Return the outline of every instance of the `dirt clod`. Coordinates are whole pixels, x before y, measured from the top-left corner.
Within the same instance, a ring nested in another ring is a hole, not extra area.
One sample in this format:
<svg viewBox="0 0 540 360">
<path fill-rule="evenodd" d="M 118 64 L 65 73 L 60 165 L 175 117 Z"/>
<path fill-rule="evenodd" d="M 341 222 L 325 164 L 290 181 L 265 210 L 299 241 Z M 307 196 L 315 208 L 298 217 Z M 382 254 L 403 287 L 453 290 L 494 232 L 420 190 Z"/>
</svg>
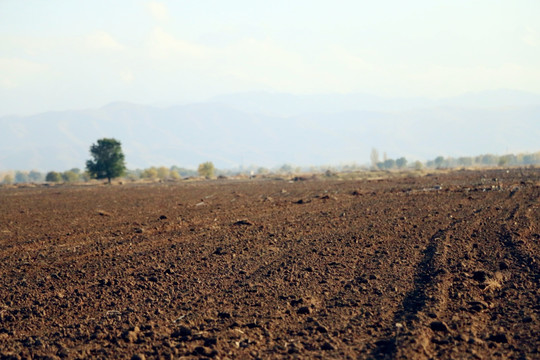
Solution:
<svg viewBox="0 0 540 360">
<path fill-rule="evenodd" d="M 488 340 L 493 341 L 499 343 L 507 343 L 508 341 L 506 334 L 502 333 L 498 333 L 500 334 L 495 334 L 490 336 L 488 339 Z"/>
<path fill-rule="evenodd" d="M 440 321 L 434 321 L 430 323 L 430 328 L 435 331 L 443 332 L 447 332 L 449 331 L 448 327 L 444 322 Z"/>
<path fill-rule="evenodd" d="M 311 314 L 311 308 L 307 306 L 303 306 L 303 307 L 298 308 L 297 313 L 300 314 Z"/>
<path fill-rule="evenodd" d="M 331 343 L 327 342 L 325 342 L 325 344 L 324 342 L 322 346 L 321 344 L 321 350 L 328 351 L 335 350 L 335 348 Z"/>
<path fill-rule="evenodd" d="M 174 338 L 190 336 L 192 335 L 192 330 L 189 328 L 185 326 L 180 326 L 179 328 L 174 331 L 171 335 L 172 338 Z"/>
<path fill-rule="evenodd" d="M 475 271 L 473 274 L 472 278 L 477 281 L 480 282 L 484 282 L 488 278 L 488 274 L 484 271 Z"/>
<path fill-rule="evenodd" d="M 220 312 L 219 314 L 218 312 L 218 317 L 222 319 L 228 319 L 232 318 L 232 315 L 228 312 Z"/>
<path fill-rule="evenodd" d="M 237 221 L 233 224 L 236 225 L 245 225 L 249 226 L 253 225 L 253 223 L 246 219 L 244 219 L 242 220 Z"/>
</svg>

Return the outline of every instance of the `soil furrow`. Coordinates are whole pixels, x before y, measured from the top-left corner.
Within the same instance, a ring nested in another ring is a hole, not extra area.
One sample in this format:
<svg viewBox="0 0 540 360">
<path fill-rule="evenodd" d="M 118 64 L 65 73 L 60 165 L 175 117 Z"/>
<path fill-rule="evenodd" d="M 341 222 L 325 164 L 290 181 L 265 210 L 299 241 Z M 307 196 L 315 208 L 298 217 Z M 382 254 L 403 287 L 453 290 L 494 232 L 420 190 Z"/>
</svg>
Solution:
<svg viewBox="0 0 540 360">
<path fill-rule="evenodd" d="M 500 196 L 496 196 L 486 207 L 472 210 L 469 214 L 461 214 L 461 218 L 454 221 L 446 228 L 438 231 L 430 238 L 429 244 L 423 253 L 423 257 L 417 266 L 413 290 L 407 293 L 401 304 L 400 309 L 394 316 L 393 327 L 387 330 L 388 336 L 376 342 L 377 347 L 372 351 L 372 356 L 379 358 L 409 358 L 411 353 L 430 358 L 435 357 L 439 359 L 442 355 L 441 348 L 455 341 L 460 335 L 452 334 L 456 328 L 450 319 L 445 314 L 450 306 L 455 308 L 455 300 L 451 298 L 450 293 L 454 282 L 459 282 L 459 276 L 454 272 L 462 266 L 462 259 L 468 258 L 468 254 L 463 252 L 460 243 L 465 243 L 467 239 L 461 228 L 475 228 L 483 223 L 485 214 L 490 212 L 491 208 L 501 206 L 506 201 Z M 451 359 L 452 355 L 447 354 Z M 450 243 L 450 238 L 454 243 Z"/>
</svg>

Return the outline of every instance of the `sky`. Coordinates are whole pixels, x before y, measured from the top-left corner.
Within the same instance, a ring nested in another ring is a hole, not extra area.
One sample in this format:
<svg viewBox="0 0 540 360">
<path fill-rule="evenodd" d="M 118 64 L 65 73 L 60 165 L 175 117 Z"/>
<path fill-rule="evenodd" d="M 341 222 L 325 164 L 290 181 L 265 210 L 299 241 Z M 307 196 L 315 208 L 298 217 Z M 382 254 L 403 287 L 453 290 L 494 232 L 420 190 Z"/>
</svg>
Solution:
<svg viewBox="0 0 540 360">
<path fill-rule="evenodd" d="M 94 108 L 117 101 L 156 105 L 168 105 L 207 100 L 216 95 L 241 92 L 262 91 L 297 94 L 366 93 L 388 97 L 418 97 L 439 98 L 493 89 L 512 89 L 540 94 L 540 0 L 413 0 L 409 1 L 393 0 L 370 1 L 356 0 L 272 0 L 196 0 L 160 1 L 125 0 L 106 1 L 58 0 L 0 0 L 0 116 L 13 114 L 24 115 L 53 110 Z"/>
</svg>

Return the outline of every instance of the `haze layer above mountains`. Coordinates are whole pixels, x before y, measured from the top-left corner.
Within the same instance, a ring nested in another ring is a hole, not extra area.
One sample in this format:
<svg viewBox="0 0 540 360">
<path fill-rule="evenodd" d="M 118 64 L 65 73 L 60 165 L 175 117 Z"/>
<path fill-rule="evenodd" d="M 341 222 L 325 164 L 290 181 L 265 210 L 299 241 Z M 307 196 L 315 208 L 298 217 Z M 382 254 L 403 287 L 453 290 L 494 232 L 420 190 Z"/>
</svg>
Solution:
<svg viewBox="0 0 540 360">
<path fill-rule="evenodd" d="M 410 99 L 389 99 L 368 95 L 299 95 L 261 93 L 248 93 L 220 96 L 203 103 L 179 105 L 164 108 L 126 103 L 113 103 L 98 109 L 50 112 L 29 116 L 5 116 L 0 118 L 0 170 L 65 170 L 75 167 L 82 168 L 89 157 L 88 148 L 100 137 L 113 137 L 121 140 L 129 169 L 161 165 L 194 168 L 203 161 L 213 161 L 218 168 L 233 168 L 252 165 L 274 167 L 286 163 L 307 166 L 312 165 L 367 164 L 371 148 L 377 148 L 381 154 L 385 151 L 390 158 L 405 156 L 410 160 L 426 160 L 439 156 L 469 156 L 485 153 L 502 154 L 508 152 L 531 152 L 540 150 L 540 96 L 522 92 L 501 90 L 466 95 L 442 100 Z"/>
</svg>

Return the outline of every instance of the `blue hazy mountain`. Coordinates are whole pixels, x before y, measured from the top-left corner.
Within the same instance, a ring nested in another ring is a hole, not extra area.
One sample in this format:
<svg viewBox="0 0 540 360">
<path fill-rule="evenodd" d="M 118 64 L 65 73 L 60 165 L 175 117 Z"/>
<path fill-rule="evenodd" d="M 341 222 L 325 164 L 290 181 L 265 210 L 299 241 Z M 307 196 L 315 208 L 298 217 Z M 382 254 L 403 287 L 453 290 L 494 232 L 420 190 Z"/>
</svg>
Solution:
<svg viewBox="0 0 540 360">
<path fill-rule="evenodd" d="M 64 170 L 75 167 L 83 168 L 88 157 L 90 144 L 103 137 L 114 137 L 122 142 L 128 166 L 134 168 L 165 165 L 195 168 L 202 161 L 213 161 L 218 168 L 231 168 L 244 165 L 278 166 L 285 163 L 304 165 L 336 165 L 348 163 L 368 164 L 371 149 L 375 148 L 393 158 L 404 156 L 411 160 L 432 159 L 438 155 L 451 156 L 466 156 L 484 153 L 529 152 L 540 150 L 540 97 L 532 94 L 509 91 L 494 91 L 435 101 L 422 99 L 388 99 L 367 95 L 339 95 L 299 96 L 284 94 L 256 93 L 235 94 L 214 98 L 211 102 L 161 108 L 127 103 L 113 103 L 98 109 L 51 112 L 22 117 L 8 116 L 0 118 L 0 170 Z"/>
</svg>

